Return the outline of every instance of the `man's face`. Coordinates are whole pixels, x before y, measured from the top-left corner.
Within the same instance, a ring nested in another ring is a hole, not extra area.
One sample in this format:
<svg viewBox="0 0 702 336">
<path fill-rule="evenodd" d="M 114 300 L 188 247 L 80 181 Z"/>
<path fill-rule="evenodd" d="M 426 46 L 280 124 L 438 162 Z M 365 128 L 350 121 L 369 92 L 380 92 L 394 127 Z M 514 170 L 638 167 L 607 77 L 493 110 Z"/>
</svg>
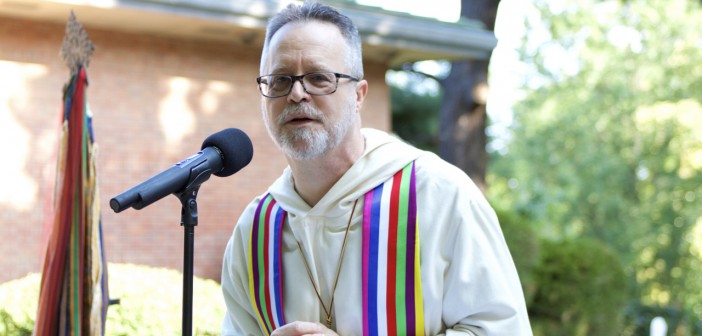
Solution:
<svg viewBox="0 0 702 336">
<path fill-rule="evenodd" d="M 360 121 L 357 111 L 356 82 L 341 78 L 336 93 L 322 96 L 312 96 L 305 92 L 300 81 L 295 82 L 289 96 L 277 98 L 263 98 L 262 107 L 265 124 L 271 136 L 288 156 L 298 160 L 313 159 L 327 153 L 341 144 L 350 129 Z M 345 62 L 346 45 L 340 31 L 332 24 L 313 21 L 305 23 L 294 23 L 283 26 L 270 41 L 267 62 L 264 66 L 264 74 L 278 74 L 301 75 L 312 72 L 328 72 L 347 73 L 349 69 Z"/>
</svg>

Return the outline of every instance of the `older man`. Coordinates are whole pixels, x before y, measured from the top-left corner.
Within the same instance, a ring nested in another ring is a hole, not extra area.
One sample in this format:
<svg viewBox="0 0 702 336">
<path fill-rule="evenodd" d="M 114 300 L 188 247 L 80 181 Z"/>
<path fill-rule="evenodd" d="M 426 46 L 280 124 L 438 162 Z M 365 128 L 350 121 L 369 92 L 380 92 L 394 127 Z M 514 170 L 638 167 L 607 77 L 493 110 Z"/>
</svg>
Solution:
<svg viewBox="0 0 702 336">
<path fill-rule="evenodd" d="M 222 330 L 224 335 L 413 335 L 418 334 L 531 335 L 523 295 L 515 268 L 493 211 L 474 184 L 463 172 L 428 152 L 418 150 L 380 131 L 361 128 L 360 112 L 369 87 L 363 76 L 360 36 L 351 20 L 330 7 L 315 3 L 288 6 L 269 21 L 261 62 L 261 76 L 257 78 L 262 98 L 262 116 L 270 135 L 284 153 L 289 166 L 264 194 L 252 201 L 239 220 L 224 255 L 222 285 L 227 311 Z"/>
</svg>

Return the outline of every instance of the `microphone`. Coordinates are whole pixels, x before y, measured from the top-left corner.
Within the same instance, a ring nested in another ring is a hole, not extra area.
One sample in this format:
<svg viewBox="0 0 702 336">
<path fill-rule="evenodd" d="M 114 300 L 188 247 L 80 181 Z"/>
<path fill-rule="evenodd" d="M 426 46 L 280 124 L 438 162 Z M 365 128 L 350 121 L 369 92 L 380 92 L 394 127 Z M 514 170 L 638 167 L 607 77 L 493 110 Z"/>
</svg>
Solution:
<svg viewBox="0 0 702 336">
<path fill-rule="evenodd" d="M 170 168 L 158 174 L 120 194 L 110 200 L 110 206 L 116 214 L 130 207 L 139 210 L 170 194 L 179 193 L 198 186 L 208 180 L 211 174 L 221 177 L 230 176 L 249 164 L 253 155 L 253 147 L 250 139 L 243 131 L 233 128 L 229 128 L 213 134 L 206 138 L 201 147 L 201 151 L 177 163 Z"/>
</svg>

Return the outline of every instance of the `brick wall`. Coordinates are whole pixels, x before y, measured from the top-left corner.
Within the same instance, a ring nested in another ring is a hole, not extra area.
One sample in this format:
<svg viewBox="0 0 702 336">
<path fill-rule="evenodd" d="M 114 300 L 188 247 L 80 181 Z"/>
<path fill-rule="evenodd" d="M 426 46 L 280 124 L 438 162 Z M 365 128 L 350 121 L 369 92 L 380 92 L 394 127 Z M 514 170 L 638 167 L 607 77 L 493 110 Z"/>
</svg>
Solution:
<svg viewBox="0 0 702 336">
<path fill-rule="evenodd" d="M 219 280 L 222 253 L 240 212 L 252 197 L 263 192 L 287 164 L 270 140 L 260 117 L 260 100 L 254 79 L 258 75 L 259 47 L 236 45 L 222 42 L 200 41 L 108 31 L 88 26 L 87 31 L 96 48 L 88 68 L 89 84 L 87 91 L 88 102 L 94 115 L 94 130 L 99 148 L 98 165 L 99 183 L 106 254 L 109 262 L 134 263 L 182 270 L 183 230 L 180 226 L 180 203 L 172 195 L 140 211 L 129 209 L 117 215 L 108 207 L 110 198 L 161 171 L 197 151 L 205 137 L 227 127 L 240 128 L 250 136 L 254 144 L 254 158 L 250 165 L 235 175 L 225 178 L 214 177 L 199 190 L 199 224 L 195 230 L 195 275 Z M 59 51 L 66 23 L 40 22 L 0 17 L 0 148 L 3 157 L 0 167 L 0 223 L 2 239 L 0 243 L 0 283 L 39 271 L 42 256 L 41 243 L 51 216 L 51 202 L 61 107 L 61 90 L 68 78 L 68 69 L 60 62 Z M 366 76 L 370 84 L 370 92 L 363 114 L 364 126 L 388 130 L 390 126 L 389 95 L 384 79 L 386 68 L 385 64 L 366 64 Z"/>
</svg>

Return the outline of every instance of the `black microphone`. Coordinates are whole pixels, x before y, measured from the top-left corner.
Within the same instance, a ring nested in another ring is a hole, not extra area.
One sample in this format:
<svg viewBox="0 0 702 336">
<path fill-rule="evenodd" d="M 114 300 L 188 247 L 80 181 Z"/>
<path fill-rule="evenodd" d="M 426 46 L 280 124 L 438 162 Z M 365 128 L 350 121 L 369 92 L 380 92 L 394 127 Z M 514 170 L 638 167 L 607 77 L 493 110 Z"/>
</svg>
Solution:
<svg viewBox="0 0 702 336">
<path fill-rule="evenodd" d="M 207 137 L 203 143 L 200 152 L 177 163 L 173 166 L 111 199 L 110 206 L 113 210 L 118 213 L 130 207 L 139 210 L 170 194 L 179 193 L 198 186 L 208 180 L 211 174 L 221 177 L 232 175 L 250 163 L 253 155 L 253 147 L 250 139 L 243 131 L 233 128 L 228 128 Z"/>
</svg>

